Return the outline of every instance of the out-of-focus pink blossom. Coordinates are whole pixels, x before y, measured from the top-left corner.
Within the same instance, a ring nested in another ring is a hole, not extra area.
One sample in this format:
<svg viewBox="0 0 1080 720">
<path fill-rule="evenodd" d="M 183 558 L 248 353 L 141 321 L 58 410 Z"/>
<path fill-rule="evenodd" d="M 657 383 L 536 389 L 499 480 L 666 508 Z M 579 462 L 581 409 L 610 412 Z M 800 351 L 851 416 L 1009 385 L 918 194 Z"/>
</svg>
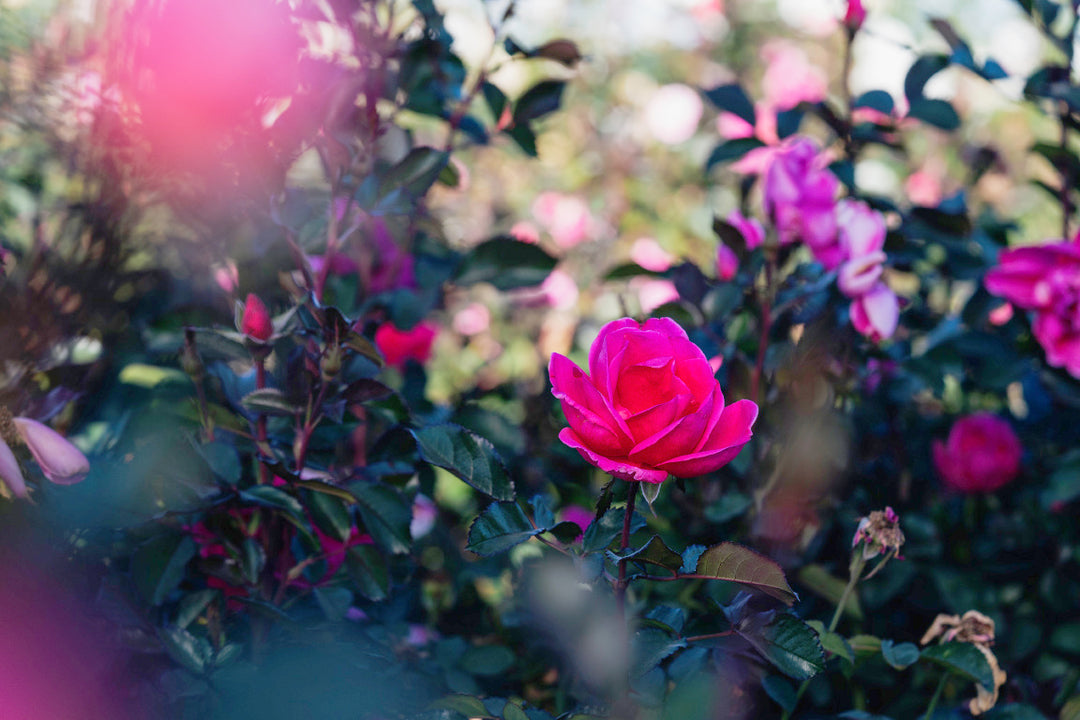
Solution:
<svg viewBox="0 0 1080 720">
<path fill-rule="evenodd" d="M 594 519 L 595 513 L 579 505 L 571 505 L 564 508 L 558 513 L 557 518 L 559 522 L 571 522 L 575 524 L 580 528 L 581 532 L 574 541 L 580 540 L 587 529 Z"/>
<path fill-rule="evenodd" d="M 539 241 L 539 231 L 533 223 L 526 221 L 518 221 L 509 230 L 510 235 L 519 241 L 531 244 L 537 244 Z"/>
<path fill-rule="evenodd" d="M 714 20 L 723 15 L 725 9 L 723 0 L 697 0 L 691 8 L 691 12 L 696 19 L 702 22 Z"/>
<path fill-rule="evenodd" d="M 413 539 L 419 539 L 429 534 L 434 527 L 438 516 L 438 509 L 434 501 L 422 494 L 417 494 L 412 506 L 412 519 L 410 525 L 410 533 Z"/>
<path fill-rule="evenodd" d="M 883 249 L 887 230 L 885 220 L 881 213 L 873 209 L 864 202 L 850 199 L 840 200 L 836 209 L 839 242 L 844 258 L 850 259 L 878 252 Z"/>
<path fill-rule="evenodd" d="M 234 260 L 228 259 L 221 263 L 213 265 L 211 269 L 215 283 L 226 293 L 231 295 L 237 291 L 239 283 L 238 270 Z"/>
<path fill-rule="evenodd" d="M 870 291 L 854 299 L 850 307 L 850 320 L 858 332 L 875 342 L 891 337 L 897 328 L 899 315 L 899 300 L 893 291 L 882 281 L 878 281 Z"/>
<path fill-rule="evenodd" d="M 722 355 L 717 355 L 708 359 L 709 365 L 714 375 L 718 372 L 723 365 L 724 359 Z"/>
<path fill-rule="evenodd" d="M 717 247 L 716 264 L 716 268 L 717 278 L 725 282 L 732 280 L 737 274 L 739 265 L 737 256 L 731 248 L 721 242 Z"/>
<path fill-rule="evenodd" d="M 422 363 L 426 362 L 430 354 L 439 327 L 431 321 L 423 321 L 410 330 L 402 330 L 389 322 L 383 324 L 375 332 L 375 344 L 382 354 L 387 365 L 391 367 L 403 367 L 408 359 Z"/>
<path fill-rule="evenodd" d="M 341 253 L 335 253 L 332 257 L 329 265 L 328 274 L 336 276 L 344 276 L 353 274 L 359 272 L 359 266 L 353 259 L 348 256 Z M 312 271 L 316 276 L 321 275 L 326 266 L 325 255 L 309 255 L 308 258 Z"/>
<path fill-rule="evenodd" d="M 585 202 L 579 197 L 551 191 L 547 191 L 540 194 L 533 203 L 532 210 L 534 217 L 547 231 L 561 248 L 568 249 L 590 239 L 594 229 L 594 220 Z"/>
<path fill-rule="evenodd" d="M 436 631 L 423 625 L 413 623 L 409 625 L 408 633 L 406 637 L 406 643 L 411 646 L 417 648 L 425 647 L 439 638 L 439 633 Z"/>
<path fill-rule="evenodd" d="M 368 243 L 370 250 L 368 289 L 373 294 L 400 288 L 416 288 L 414 273 L 414 261 L 412 255 L 402 250 L 394 240 L 384 221 L 377 217 L 372 219 Z"/>
<path fill-rule="evenodd" d="M 18 433 L 28 448 L 47 479 L 54 483 L 67 485 L 77 483 L 84 480 L 90 469 L 89 462 L 85 455 L 69 441 L 52 428 L 31 418 L 17 417 L 12 420 Z"/>
<path fill-rule="evenodd" d="M 988 318 L 991 324 L 997 326 L 1002 326 L 1009 322 L 1014 317 L 1014 309 L 1012 304 L 1008 302 L 1004 302 L 989 313 Z"/>
<path fill-rule="evenodd" d="M 678 300 L 680 296 L 673 282 L 665 279 L 653 279 L 643 280 L 638 278 L 630 284 L 637 290 L 638 299 L 643 313 L 647 315 L 663 305 Z"/>
<path fill-rule="evenodd" d="M 761 223 L 757 220 L 753 218 L 746 218 L 737 210 L 731 213 L 727 218 L 727 222 L 736 228 L 743 237 L 747 250 L 752 251 L 758 247 L 763 243 L 765 235 L 765 230 Z"/>
<path fill-rule="evenodd" d="M 1003 297 L 1015 305 L 1034 312 L 1033 333 L 1046 353 L 1047 362 L 1053 367 L 1064 367 L 1072 376 L 1080 378 L 1080 243 L 1074 240 L 1038 246 L 1015 248 L 1002 253 L 997 267 L 987 273 L 984 283 L 990 293 Z"/>
<path fill-rule="evenodd" d="M 958 420 L 952 427 L 946 442 L 935 441 L 932 448 L 935 467 L 949 488 L 964 493 L 983 493 L 994 492 L 1012 481 L 1019 472 L 1022 452 L 1022 447 L 1009 422 L 991 413 L 977 413 Z"/>
<path fill-rule="evenodd" d="M 776 111 L 763 103 L 757 103 L 755 107 L 756 125 L 752 126 L 745 120 L 732 113 L 722 112 L 717 119 L 717 130 L 720 136 L 727 139 L 735 139 L 755 137 L 767 146 L 753 149 L 732 164 L 733 171 L 742 174 L 762 174 L 768 166 L 779 142 Z"/>
<path fill-rule="evenodd" d="M 662 272 L 667 270 L 671 267 L 674 257 L 662 248 L 656 240 L 652 238 L 645 237 L 637 239 L 631 247 L 630 256 L 631 260 L 644 269 L 656 272 Z"/>
<path fill-rule="evenodd" d="M 843 21 L 844 25 L 852 32 L 859 30 L 866 19 L 866 11 L 861 0 L 848 0 L 847 7 Z"/>
<path fill-rule="evenodd" d="M 767 65 L 762 82 L 765 104 L 778 111 L 790 109 L 802 102 L 817 103 L 827 96 L 827 80 L 823 71 L 818 67 L 811 64 L 805 52 L 788 41 L 776 40 L 766 43 L 761 50 L 761 58 Z"/>
<path fill-rule="evenodd" d="M 847 296 L 851 298 L 856 298 L 867 293 L 875 287 L 883 274 L 883 264 L 887 258 L 884 252 L 878 251 L 869 254 L 858 256 L 844 263 L 840 267 L 837 279 L 840 290 Z"/>
<path fill-rule="evenodd" d="M 936 207 L 943 198 L 943 189 L 940 176 L 928 169 L 921 169 L 909 175 L 905 182 L 905 192 L 910 200 L 914 205 L 926 207 Z"/>
<path fill-rule="evenodd" d="M 836 196 L 840 185 L 838 180 L 827 168 L 827 159 L 820 153 L 816 144 L 808 138 L 796 137 L 787 141 L 773 156 L 766 173 L 763 191 L 765 212 L 772 218 L 778 231 L 780 244 L 789 244 L 801 238 L 815 253 L 822 252 L 837 244 Z M 830 270 L 840 261 L 838 256 Z"/>
<path fill-rule="evenodd" d="M 645 124 L 651 135 L 660 142 L 670 145 L 680 144 L 692 137 L 698 126 L 703 110 L 703 103 L 697 91 L 684 84 L 668 84 L 657 89 L 649 99 L 645 107 Z"/>
<path fill-rule="evenodd" d="M 541 290 L 546 303 L 557 310 L 566 310 L 576 307 L 579 297 L 579 289 L 573 278 L 563 270 L 557 268 L 552 271 L 541 285 Z"/>
<path fill-rule="evenodd" d="M 481 303 L 473 302 L 455 313 L 452 323 L 453 329 L 460 334 L 468 336 L 476 335 L 486 331 L 490 325 L 491 315 L 487 307 Z"/>
</svg>

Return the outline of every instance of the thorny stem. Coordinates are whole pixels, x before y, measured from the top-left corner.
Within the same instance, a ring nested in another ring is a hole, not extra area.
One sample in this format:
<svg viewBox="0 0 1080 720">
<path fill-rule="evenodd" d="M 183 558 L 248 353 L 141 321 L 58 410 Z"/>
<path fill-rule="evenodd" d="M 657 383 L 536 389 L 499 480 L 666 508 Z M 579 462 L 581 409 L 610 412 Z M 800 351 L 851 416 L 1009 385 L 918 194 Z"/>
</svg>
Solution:
<svg viewBox="0 0 1080 720">
<path fill-rule="evenodd" d="M 617 626 L 621 635 L 621 646 L 623 650 L 623 657 L 629 658 L 631 653 L 629 629 L 627 623 L 625 605 L 625 595 L 628 582 L 626 578 L 626 559 L 620 559 L 617 564 L 617 579 L 615 583 L 615 591 L 617 607 Z M 638 489 L 636 484 L 628 483 L 628 497 L 624 513 L 624 518 L 620 544 L 620 554 L 625 555 L 629 547 L 632 522 Z M 636 717 L 628 698 L 628 677 L 624 676 L 621 682 L 621 688 L 615 708 L 614 717 L 625 718 Z"/>
<path fill-rule="evenodd" d="M 684 637 L 683 640 L 686 642 L 692 642 L 730 636 L 734 634 L 734 629 L 725 631 L 707 634 Z"/>
</svg>

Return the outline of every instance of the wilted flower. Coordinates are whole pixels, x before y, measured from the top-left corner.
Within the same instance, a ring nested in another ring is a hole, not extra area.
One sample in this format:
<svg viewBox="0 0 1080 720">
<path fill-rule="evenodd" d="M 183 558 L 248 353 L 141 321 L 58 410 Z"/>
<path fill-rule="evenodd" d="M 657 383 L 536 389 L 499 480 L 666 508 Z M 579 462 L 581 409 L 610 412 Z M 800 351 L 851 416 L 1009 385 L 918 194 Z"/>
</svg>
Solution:
<svg viewBox="0 0 1080 720">
<path fill-rule="evenodd" d="M 258 341 L 265 342 L 271 338 L 274 330 L 271 317 L 265 305 L 256 294 L 248 294 L 244 306 L 240 330 L 245 335 Z"/>
<path fill-rule="evenodd" d="M 884 555 L 877 568 L 865 577 L 869 577 L 894 556 L 899 558 L 899 551 L 905 541 L 905 536 L 899 526 L 899 517 L 892 508 L 887 506 L 884 511 L 875 511 L 860 519 L 852 544 L 853 549 L 858 547 L 862 543 L 862 559 L 871 559 L 883 553 Z"/>
<path fill-rule="evenodd" d="M 937 638 L 942 642 L 956 641 L 972 644 L 983 654 L 993 673 L 993 688 L 988 688 L 980 684 L 976 685 L 977 696 L 969 702 L 968 708 L 972 715 L 979 715 L 992 709 L 996 703 L 1000 689 L 1008 679 L 1006 673 L 1001 670 L 996 657 L 990 649 L 995 639 L 995 624 L 992 619 L 975 610 L 970 610 L 962 616 L 939 614 L 922 638 L 920 643 L 925 645 Z"/>
</svg>

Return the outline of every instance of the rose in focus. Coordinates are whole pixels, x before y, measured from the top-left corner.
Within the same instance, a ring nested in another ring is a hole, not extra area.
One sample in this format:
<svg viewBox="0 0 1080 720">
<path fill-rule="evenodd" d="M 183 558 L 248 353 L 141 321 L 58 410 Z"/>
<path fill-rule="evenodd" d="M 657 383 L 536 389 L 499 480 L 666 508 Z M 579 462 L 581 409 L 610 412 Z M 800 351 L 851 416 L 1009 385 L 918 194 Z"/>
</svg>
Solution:
<svg viewBox="0 0 1080 720">
<path fill-rule="evenodd" d="M 1022 450 L 1020 442 L 1008 421 L 989 413 L 975 413 L 959 420 L 954 424 L 945 443 L 936 440 L 932 448 L 935 467 L 949 488 L 964 493 L 987 493 L 996 491 L 1014 479 L 1019 472 Z"/>
<path fill-rule="evenodd" d="M 560 353 L 552 353 L 549 370 L 554 396 L 560 400 L 570 426 L 560 431 L 560 439 L 593 465 L 614 476 L 626 480 L 660 483 L 670 474 L 685 479 L 715 471 L 733 459 L 752 436 L 752 426 L 758 414 L 757 404 L 744 399 L 727 406 L 708 360 L 677 323 L 667 318 L 650 318 L 643 325 L 628 317 L 605 324 L 590 349 L 588 375 Z"/>
</svg>

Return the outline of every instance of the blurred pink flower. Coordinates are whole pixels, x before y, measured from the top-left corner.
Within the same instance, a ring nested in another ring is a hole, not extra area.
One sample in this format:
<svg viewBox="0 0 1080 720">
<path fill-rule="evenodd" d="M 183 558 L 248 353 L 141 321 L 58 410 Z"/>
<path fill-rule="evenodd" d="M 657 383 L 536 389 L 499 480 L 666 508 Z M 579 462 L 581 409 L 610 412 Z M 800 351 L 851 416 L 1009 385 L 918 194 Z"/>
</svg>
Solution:
<svg viewBox="0 0 1080 720">
<path fill-rule="evenodd" d="M 558 522 L 571 522 L 577 525 L 581 529 L 581 533 L 575 538 L 575 542 L 581 539 L 595 517 L 595 513 L 579 505 L 569 505 L 561 510 L 557 516 Z"/>
<path fill-rule="evenodd" d="M 823 71 L 818 67 L 811 64 L 805 52 L 792 43 L 781 40 L 774 40 L 766 43 L 761 49 L 760 56 L 767 66 L 762 81 L 762 88 L 766 105 L 777 111 L 783 111 L 794 107 L 801 102 L 817 103 L 827 96 L 827 80 Z"/>
<path fill-rule="evenodd" d="M 840 267 L 837 278 L 839 289 L 847 296 L 851 298 L 857 298 L 867 293 L 877 285 L 883 273 L 883 264 L 887 258 L 884 252 L 878 251 L 865 255 L 859 256 L 847 261 Z"/>
<path fill-rule="evenodd" d="M 698 0 L 691 6 L 691 12 L 696 19 L 703 22 L 711 20 L 723 15 L 725 9 L 723 0 Z"/>
<path fill-rule="evenodd" d="M 644 237 L 636 240 L 630 249 L 630 257 L 632 261 L 644 269 L 656 272 L 663 272 L 671 267 L 674 257 L 662 248 L 654 238 Z"/>
<path fill-rule="evenodd" d="M 335 253 L 331 259 L 328 274 L 336 276 L 343 276 L 353 274 L 359 271 L 359 267 L 355 261 L 346 255 L 339 253 Z M 312 271 L 316 276 L 321 275 L 325 267 L 325 255 L 309 255 L 308 258 Z"/>
<path fill-rule="evenodd" d="M 1012 304 L 1008 302 L 1004 302 L 989 313 L 988 318 L 992 325 L 999 326 L 1006 324 L 1014 317 L 1014 309 Z"/>
<path fill-rule="evenodd" d="M 417 494 L 412 504 L 412 519 L 410 525 L 410 534 L 413 539 L 419 539 L 429 534 L 434 527 L 438 516 L 438 509 L 434 501 L 422 494 Z"/>
<path fill-rule="evenodd" d="M 52 428 L 30 418 L 16 417 L 13 421 L 19 436 L 26 445 L 47 479 L 56 484 L 74 484 L 84 480 L 89 471 L 89 463 L 85 455 L 69 441 Z"/>
<path fill-rule="evenodd" d="M 722 112 L 717 119 L 717 130 L 720 136 L 727 139 L 735 139 L 755 137 L 767 146 L 754 149 L 732 164 L 732 171 L 743 174 L 760 174 L 765 171 L 780 141 L 778 136 L 776 112 L 764 103 L 756 103 L 755 108 L 756 125 L 752 126 L 745 120 L 732 113 Z"/>
<path fill-rule="evenodd" d="M 539 241 L 539 230 L 531 222 L 525 221 L 518 221 L 509 230 L 510 235 L 519 241 L 531 244 L 537 244 Z"/>
<path fill-rule="evenodd" d="M 850 320 L 858 332 L 875 342 L 891 337 L 897 328 L 899 315 L 899 300 L 883 281 L 878 281 L 869 291 L 853 300 L 850 307 Z"/>
<path fill-rule="evenodd" d="M 383 356 L 387 365 L 391 367 L 403 367 L 407 360 L 411 359 L 423 364 L 429 357 L 439 327 L 431 321 L 423 321 L 410 330 L 402 330 L 389 322 L 383 324 L 375 332 L 375 344 Z"/>
<path fill-rule="evenodd" d="M 594 221 L 587 205 L 580 197 L 546 190 L 538 196 L 531 207 L 535 218 L 547 231 L 561 248 L 568 249 L 590 239 L 594 229 Z"/>
<path fill-rule="evenodd" d="M 856 31 L 860 29 L 866 18 L 866 12 L 861 0 L 848 0 L 847 7 L 843 21 L 844 25 L 851 31 Z"/>
<path fill-rule="evenodd" d="M 642 312 L 647 315 L 663 305 L 679 300 L 679 294 L 673 282 L 665 279 L 652 279 L 644 280 L 636 277 L 631 283 L 631 288 L 635 289 L 637 293 Z"/>
<path fill-rule="evenodd" d="M 489 328 L 491 317 L 490 312 L 486 306 L 477 302 L 473 302 L 456 312 L 451 325 L 455 331 L 463 335 L 470 336 L 484 332 Z"/>
<path fill-rule="evenodd" d="M 579 298 L 579 289 L 573 278 L 563 270 L 557 268 L 552 271 L 541 285 L 541 289 L 545 302 L 552 307 L 559 310 L 567 310 L 576 306 Z"/>
<path fill-rule="evenodd" d="M 368 237 L 369 257 L 369 292 L 374 294 L 399 288 L 416 288 L 414 273 L 414 261 L 412 255 L 402 250 L 395 241 L 383 219 L 376 217 L 371 220 L 371 229 Z"/>
<path fill-rule="evenodd" d="M 738 259 L 733 250 L 722 242 L 717 246 L 716 265 L 717 278 L 726 282 L 732 280 L 738 272 Z"/>
<path fill-rule="evenodd" d="M 991 413 L 978 413 L 961 418 L 952 426 L 946 443 L 935 441 L 932 448 L 935 467 L 949 488 L 964 493 L 983 493 L 994 492 L 1012 481 L 1019 472 L 1022 452 L 1022 447 L 1009 422 Z"/>
<path fill-rule="evenodd" d="M 1046 353 L 1047 362 L 1053 367 L 1064 367 L 1074 377 L 1080 378 L 1080 243 L 1075 241 L 1017 248 L 1001 253 L 998 266 L 986 273 L 984 283 L 988 291 L 1004 298 L 1017 306 L 1034 312 L 1033 334 Z"/>
<path fill-rule="evenodd" d="M 703 112 L 703 103 L 697 91 L 685 84 L 668 84 L 657 89 L 646 103 L 644 120 L 646 126 L 653 137 L 664 144 L 673 145 L 679 144 L 689 139 L 696 131 Z"/>
<path fill-rule="evenodd" d="M 858 297 L 870 291 L 881 277 L 886 256 L 882 249 L 886 238 L 886 227 L 884 217 L 863 202 L 845 198 L 838 203 L 836 213 L 838 229 L 838 242 L 834 245 L 819 251 L 818 258 L 827 268 L 833 267 L 839 262 L 841 263 L 837 282 L 842 292 L 849 297 Z"/>
<path fill-rule="evenodd" d="M 735 227 L 741 234 L 745 243 L 747 250 L 752 251 L 758 247 L 763 243 L 765 235 L 765 230 L 761 223 L 757 220 L 753 218 L 746 218 L 737 210 L 731 213 L 727 218 L 727 222 Z"/>
<path fill-rule="evenodd" d="M 237 291 L 239 283 L 238 269 L 234 261 L 227 258 L 224 262 L 218 264 L 214 264 L 211 269 L 215 283 L 226 293 L 231 295 Z"/>
<path fill-rule="evenodd" d="M 905 182 L 905 191 L 912 204 L 925 207 L 936 207 L 940 202 L 943 196 L 943 189 L 940 175 L 924 168 L 909 175 Z"/>
<path fill-rule="evenodd" d="M 781 244 L 789 244 L 801 238 L 816 254 L 823 251 L 829 259 L 834 258 L 830 246 L 837 244 L 836 195 L 840 188 L 839 180 L 827 168 L 828 161 L 813 141 L 806 137 L 798 136 L 785 142 L 773 156 L 765 175 L 763 190 L 765 210 L 776 226 Z M 839 261 L 838 257 L 829 269 L 834 268 Z"/>
</svg>

